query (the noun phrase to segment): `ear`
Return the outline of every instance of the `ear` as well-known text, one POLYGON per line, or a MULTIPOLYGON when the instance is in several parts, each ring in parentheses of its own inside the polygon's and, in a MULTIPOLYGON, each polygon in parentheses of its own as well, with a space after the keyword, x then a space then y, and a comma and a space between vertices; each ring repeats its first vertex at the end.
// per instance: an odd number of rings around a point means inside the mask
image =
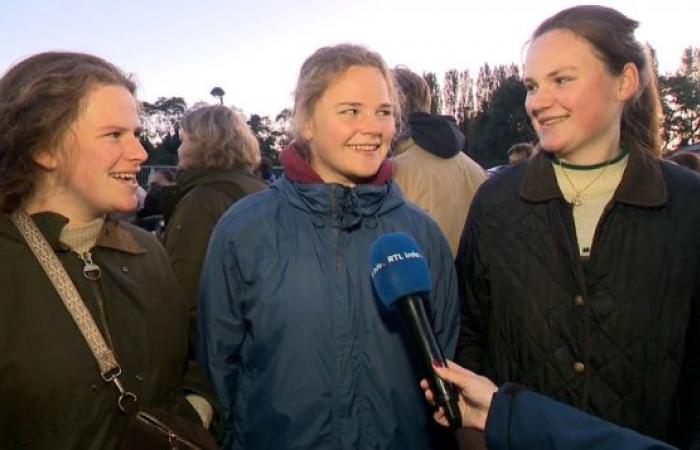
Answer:
POLYGON ((630 62, 625 65, 619 77, 618 92, 617 96, 620 101, 626 101, 634 97, 638 93, 640 81, 638 69, 636 65, 630 62))
POLYGON ((302 121, 303 121, 301 129, 301 135, 304 139, 304 140, 308 142, 312 140, 313 138, 314 132, 314 128, 311 120, 307 118, 303 118, 302 121))
POLYGON ((58 167, 58 159, 56 153, 48 150, 40 150, 33 156, 33 160, 42 168, 47 171, 55 171, 58 167))

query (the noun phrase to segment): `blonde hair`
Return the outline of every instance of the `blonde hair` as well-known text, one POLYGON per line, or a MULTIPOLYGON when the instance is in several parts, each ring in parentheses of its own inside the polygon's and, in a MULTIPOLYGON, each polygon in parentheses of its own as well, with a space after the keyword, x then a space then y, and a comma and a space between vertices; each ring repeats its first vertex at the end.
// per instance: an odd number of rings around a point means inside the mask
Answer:
POLYGON ((183 143, 180 152, 179 169, 198 169, 209 168, 230 169, 236 167, 252 170, 256 168, 260 160, 259 143, 249 127, 240 114, 225 106, 219 105, 201 107, 187 112, 180 121, 181 130, 187 135, 187 144, 183 143))
POLYGON ((304 150, 306 146, 305 140, 301 134, 301 124, 313 116, 314 110, 317 103, 331 83, 353 66, 368 67, 373 67, 380 71, 386 82, 392 106, 394 119, 398 119, 401 115, 401 102, 390 71, 384 60, 379 54, 359 45, 347 44, 338 45, 319 48, 311 56, 306 59, 301 68, 294 93, 294 133, 296 141, 300 144, 300 150, 304 150))

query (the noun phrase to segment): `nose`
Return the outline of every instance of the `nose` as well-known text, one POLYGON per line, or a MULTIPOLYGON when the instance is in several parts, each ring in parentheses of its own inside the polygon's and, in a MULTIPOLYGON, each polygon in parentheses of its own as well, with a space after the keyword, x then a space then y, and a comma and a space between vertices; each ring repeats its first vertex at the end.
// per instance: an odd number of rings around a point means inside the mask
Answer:
POLYGON ((553 99, 552 94, 548 88, 543 86, 540 86, 535 90, 528 92, 525 103, 526 110, 531 117, 535 117, 541 111, 552 105, 553 99))
POLYGON ((148 157, 148 154, 141 143, 138 137, 134 136, 133 140, 129 146, 128 153, 127 155, 129 159, 138 163, 139 164, 143 163, 148 157))
POLYGON ((363 115, 362 128, 362 132, 368 134, 381 134, 383 129, 383 120, 386 120, 386 118, 375 113, 368 113, 363 115))

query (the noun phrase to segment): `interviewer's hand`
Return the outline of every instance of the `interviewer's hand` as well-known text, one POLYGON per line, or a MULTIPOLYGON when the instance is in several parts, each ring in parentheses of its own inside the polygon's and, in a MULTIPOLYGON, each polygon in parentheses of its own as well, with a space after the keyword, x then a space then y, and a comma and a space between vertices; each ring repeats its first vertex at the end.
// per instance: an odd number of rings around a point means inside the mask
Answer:
MULTIPOLYGON (((434 367, 435 372, 444 380, 452 382, 459 391, 459 407, 462 417, 462 426, 483 431, 485 426, 493 394, 499 389, 487 378, 476 374, 448 360, 448 368, 434 367)), ((429 403, 434 404, 434 397, 427 380, 423 379, 420 384, 429 403)), ((444 426, 449 426, 442 407, 434 413, 434 420, 444 426)))

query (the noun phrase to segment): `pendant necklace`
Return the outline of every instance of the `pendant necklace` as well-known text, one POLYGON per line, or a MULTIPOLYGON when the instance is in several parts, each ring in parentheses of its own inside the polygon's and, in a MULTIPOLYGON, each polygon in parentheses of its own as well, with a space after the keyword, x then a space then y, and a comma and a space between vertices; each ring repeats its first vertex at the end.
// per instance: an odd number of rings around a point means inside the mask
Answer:
POLYGON ((584 187, 581 189, 577 189, 575 185, 569 176, 564 165, 560 163, 560 166, 564 175, 571 187, 574 193, 569 203, 574 207, 579 207, 583 205, 583 201, 582 194, 595 183, 602 178, 610 164, 614 159, 611 159, 606 162, 602 169, 597 176, 584 187))

